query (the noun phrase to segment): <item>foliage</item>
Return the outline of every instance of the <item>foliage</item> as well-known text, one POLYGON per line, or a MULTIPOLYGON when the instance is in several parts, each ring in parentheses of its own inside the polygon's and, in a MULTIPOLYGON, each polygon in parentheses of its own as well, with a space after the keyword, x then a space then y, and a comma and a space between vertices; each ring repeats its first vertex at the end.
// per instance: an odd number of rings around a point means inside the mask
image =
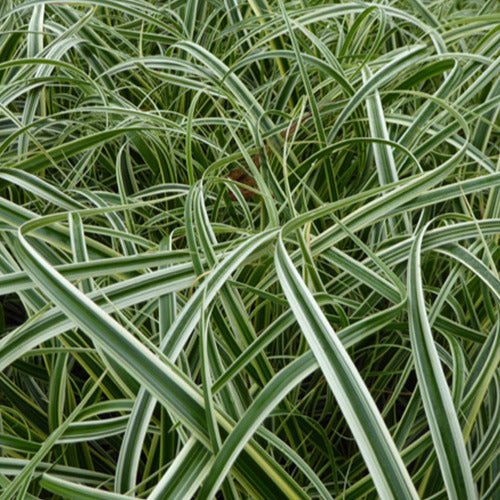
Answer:
POLYGON ((500 61, 500 17, 494 0, 429 2, 424 0, 330 2, 269 0, 156 0, 3 0, 0 9, 0 313, 0 498, 154 499, 223 498, 469 499, 492 498, 499 489, 500 341, 499 301, 500 167, 499 157, 500 61))

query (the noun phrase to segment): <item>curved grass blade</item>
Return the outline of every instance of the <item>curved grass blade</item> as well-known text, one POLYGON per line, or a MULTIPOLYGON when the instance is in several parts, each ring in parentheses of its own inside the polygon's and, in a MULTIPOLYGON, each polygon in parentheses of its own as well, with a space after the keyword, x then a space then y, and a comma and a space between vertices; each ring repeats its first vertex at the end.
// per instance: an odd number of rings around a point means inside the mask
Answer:
POLYGON ((275 254, 275 263, 281 285, 299 324, 350 427, 357 444, 370 472, 379 494, 383 498, 418 498, 415 488, 384 422, 357 369, 292 263, 280 237, 275 254))
POLYGON ((425 411, 443 477, 447 490, 452 497, 459 499, 472 499, 477 498, 477 492, 457 415, 446 379, 437 351, 428 320, 425 304, 421 271, 421 252, 422 242, 425 231, 421 230, 417 235, 411 248, 410 255, 408 277, 408 298, 410 337, 414 351, 414 361, 425 411))

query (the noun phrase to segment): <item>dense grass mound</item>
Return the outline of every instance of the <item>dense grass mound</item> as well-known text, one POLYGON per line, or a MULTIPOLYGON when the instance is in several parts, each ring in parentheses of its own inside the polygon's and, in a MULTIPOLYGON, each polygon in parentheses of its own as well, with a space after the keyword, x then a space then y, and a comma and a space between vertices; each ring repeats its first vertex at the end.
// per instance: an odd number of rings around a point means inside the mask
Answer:
POLYGON ((2 0, 0 12, 0 499, 27 498, 271 499, 456 499, 493 498, 500 488, 500 324, 499 313, 500 211, 499 112, 500 106, 500 17, 495 0, 340 2, 265 0, 2 0))

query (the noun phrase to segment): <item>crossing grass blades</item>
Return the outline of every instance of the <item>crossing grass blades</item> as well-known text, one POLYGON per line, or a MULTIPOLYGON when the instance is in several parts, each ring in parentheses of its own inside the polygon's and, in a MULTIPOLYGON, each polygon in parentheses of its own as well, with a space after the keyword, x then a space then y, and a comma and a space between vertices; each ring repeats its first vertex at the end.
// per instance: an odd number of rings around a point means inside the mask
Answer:
POLYGON ((500 17, 495 0, 446 1, 408 0, 367 3, 362 1, 206 0, 3 0, 0 13, 0 499, 347 499, 493 499, 499 493, 500 347, 499 302, 500 169, 499 154, 500 64, 500 17))

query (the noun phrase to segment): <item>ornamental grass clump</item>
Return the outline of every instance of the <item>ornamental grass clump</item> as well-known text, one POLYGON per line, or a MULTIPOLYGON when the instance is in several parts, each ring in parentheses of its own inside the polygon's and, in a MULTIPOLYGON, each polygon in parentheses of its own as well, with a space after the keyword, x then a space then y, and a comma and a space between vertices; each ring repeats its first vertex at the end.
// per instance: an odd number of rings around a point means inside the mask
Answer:
POLYGON ((336 499, 493 499, 499 493, 500 385, 500 244, 500 56, 500 15, 495 1, 433 2, 422 0, 363 2, 95 0, 3 0, 0 13, 0 500, 25 499, 336 499))

